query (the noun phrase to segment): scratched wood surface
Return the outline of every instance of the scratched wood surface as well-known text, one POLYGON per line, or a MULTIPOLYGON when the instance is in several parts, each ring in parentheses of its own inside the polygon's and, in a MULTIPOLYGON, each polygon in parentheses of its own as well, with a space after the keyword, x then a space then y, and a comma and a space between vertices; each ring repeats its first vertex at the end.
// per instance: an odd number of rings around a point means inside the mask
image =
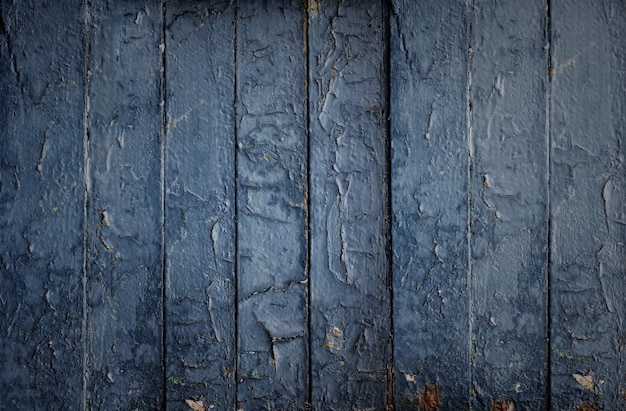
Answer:
POLYGON ((626 143, 626 4, 620 0, 501 0, 448 0, 435 2, 402 0, 212 0, 208 1, 76 0, 57 2, 0 0, 0 410, 62 409, 283 410, 626 410, 625 342, 626 291, 626 143))

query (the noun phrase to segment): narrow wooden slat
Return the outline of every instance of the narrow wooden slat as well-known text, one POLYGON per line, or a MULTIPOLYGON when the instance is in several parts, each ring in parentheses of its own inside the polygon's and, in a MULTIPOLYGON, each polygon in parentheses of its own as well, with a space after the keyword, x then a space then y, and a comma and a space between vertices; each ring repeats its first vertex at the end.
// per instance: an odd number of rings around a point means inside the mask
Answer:
POLYGON ((481 410, 491 406, 510 407, 507 403, 514 402, 517 409, 542 409, 546 406, 547 374, 547 192, 546 75, 547 71, 546 6, 544 1, 536 0, 524 2, 514 1, 476 0, 473 5, 470 46, 472 51, 470 92, 471 126, 471 265, 472 279, 473 385, 475 404, 481 410))
POLYGON ((162 377, 162 304, 161 300, 162 258, 161 252, 162 220, 161 151, 160 137, 163 123, 160 102, 161 57, 160 44, 162 11, 157 1, 99 1, 93 0, 89 10, 91 22, 89 28, 90 52, 88 64, 89 92, 88 201, 88 262, 87 396, 90 409, 155 409, 161 407, 162 377))
POLYGON ((305 64, 303 29, 304 8, 302 1, 242 2, 238 4, 236 41, 237 103, 237 189, 238 353, 238 410, 303 410, 307 401, 308 373, 307 286, 306 263, 307 252, 306 223, 306 195, 305 64))
POLYGON ((396 407, 403 409, 437 405, 444 409, 467 409, 470 389, 469 360, 468 266, 467 243, 467 179, 468 163, 466 109, 466 58, 465 1, 416 2, 411 0, 394 0, 392 4, 391 33, 391 92, 392 178, 394 294, 393 304, 395 381, 396 407))
POLYGON ((391 331, 386 247, 387 229, 387 210, 386 86, 383 82, 385 58, 383 7, 380 0, 365 1, 334 1, 312 2, 309 7, 309 94, 311 153, 311 307, 312 401, 314 405, 324 404, 325 409, 383 409, 387 403, 387 377, 389 335, 391 331))
POLYGON ((206 408, 226 410, 234 406, 235 390, 234 365, 235 311, 233 271, 234 249, 234 28, 234 5, 224 1, 205 3, 187 1, 168 3, 167 8, 166 69, 167 128, 166 141, 166 343, 166 396, 168 409, 190 410, 185 400, 201 401, 206 408))
POLYGON ((82 409, 82 341, 81 336, 83 305, 82 275, 84 242, 83 235, 83 152, 82 123, 84 94, 81 31, 83 27, 82 1, 51 2, 43 1, 0 2, 0 345, 0 409, 82 409))
POLYGON ((624 323, 626 315, 626 194, 625 138, 626 64, 626 5, 621 1, 568 1, 556 0, 551 2, 552 30, 551 159, 550 198, 551 208, 551 287, 552 409, 577 409, 626 410, 626 328, 624 323))

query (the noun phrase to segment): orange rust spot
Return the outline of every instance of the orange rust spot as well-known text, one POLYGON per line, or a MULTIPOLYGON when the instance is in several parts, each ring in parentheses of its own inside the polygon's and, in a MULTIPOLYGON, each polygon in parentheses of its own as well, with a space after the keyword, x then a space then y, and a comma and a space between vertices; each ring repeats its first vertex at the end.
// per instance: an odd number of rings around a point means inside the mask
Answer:
POLYGON ((423 392, 419 399, 419 403, 418 404, 420 408, 426 411, 433 411, 438 410, 441 405, 441 399, 440 395, 441 391, 441 387, 433 384, 425 384, 423 392))
POLYGON ((585 401, 582 405, 577 408, 577 411, 598 411, 598 407, 593 404, 589 403, 590 402, 585 401))
POLYGON ((513 401, 506 400, 502 400, 491 405, 491 411, 515 411, 516 409, 515 405, 513 401))

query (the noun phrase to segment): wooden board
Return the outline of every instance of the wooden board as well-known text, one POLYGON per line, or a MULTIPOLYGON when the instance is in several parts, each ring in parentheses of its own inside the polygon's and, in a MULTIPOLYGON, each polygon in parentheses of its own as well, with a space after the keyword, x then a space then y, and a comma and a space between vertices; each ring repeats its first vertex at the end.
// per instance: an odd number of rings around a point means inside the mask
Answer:
POLYGON ((87 159, 87 298, 87 393, 88 409, 154 409, 162 406, 162 232, 163 228, 161 143, 163 126, 161 79, 162 10, 158 2, 109 2, 92 1, 87 12, 89 17, 88 32, 89 51, 86 74, 88 78, 87 159))
POLYGON ((235 405, 235 378, 234 217, 234 5, 224 1, 205 3, 188 1, 168 3, 166 9, 165 69, 167 110, 165 164, 165 191, 166 308, 165 319, 166 345, 166 397, 168 409, 189 410, 186 400, 202 402, 207 409, 229 409, 235 405))
POLYGON ((470 213, 472 368, 474 406, 481 410, 513 402, 518 409, 543 409, 546 405, 548 348, 547 339, 547 216, 548 208, 547 183, 548 175, 546 115, 547 109, 547 72, 546 3, 538 0, 524 2, 512 1, 479 0, 473 2, 469 50, 471 54, 469 86, 470 134, 470 213))
POLYGON ((387 251, 389 228, 387 210, 388 203, 387 88, 385 77, 384 7, 381 1, 335 1, 313 2, 309 7, 308 42, 309 64, 310 153, 311 249, 311 310, 312 404, 322 404, 330 410, 371 408, 382 409, 387 405, 391 323, 388 256, 387 251))
POLYGON ((408 0, 392 2, 390 42, 391 104, 393 241, 393 304, 395 383, 395 401, 397 409, 409 409, 427 405, 458 410, 467 409, 470 389, 469 354, 468 226, 468 153, 466 103, 467 62, 466 57, 465 2, 455 0, 421 3, 408 0))
POLYGON ((79 409, 83 407, 82 384, 83 264, 84 176, 82 115, 84 104, 82 45, 81 35, 83 16, 81 1, 54 2, 34 1, 0 2, 0 298, 0 377, 1 391, 0 409, 79 409), (61 15, 65 24, 59 25, 56 19, 61 15))
POLYGON ((309 370, 308 365, 307 293, 306 178, 307 162, 306 149, 305 60, 303 30, 304 10, 300 1, 243 2, 238 3, 236 30, 236 57, 237 219, 237 349, 238 410, 304 409, 307 399, 309 370))
POLYGON ((560 1, 551 2, 552 29, 551 146, 550 154, 551 166, 550 190, 551 218, 551 343, 552 409, 558 409, 617 410, 626 409, 626 356, 625 345, 626 287, 626 193, 625 151, 626 121, 624 116, 626 56, 624 45, 626 33, 626 8, 623 2, 560 1))

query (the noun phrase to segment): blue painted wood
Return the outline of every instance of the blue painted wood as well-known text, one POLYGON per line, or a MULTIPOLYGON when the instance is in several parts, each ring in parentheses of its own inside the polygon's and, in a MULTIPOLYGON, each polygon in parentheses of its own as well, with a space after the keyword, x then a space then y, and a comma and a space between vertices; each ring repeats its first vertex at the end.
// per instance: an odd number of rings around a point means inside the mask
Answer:
POLYGON ((386 252, 388 227, 386 215, 387 198, 386 86, 384 82, 385 54, 383 5, 381 1, 335 1, 313 2, 309 5, 309 23, 308 30, 311 160, 310 180, 311 184, 311 309, 312 401, 315 406, 324 405, 325 409, 385 409, 388 398, 388 377, 390 332, 390 292, 388 288, 389 265, 386 252))
POLYGON ((234 221, 234 5, 225 1, 213 1, 208 4, 192 1, 170 3, 166 5, 167 38, 165 43, 167 116, 165 185, 166 193, 165 237, 166 261, 166 396, 168 409, 190 410, 186 400, 201 401, 206 408, 225 410, 235 406, 235 369, 234 348, 235 338, 234 221))
POLYGON ((55 2, 0 0, 0 409, 356 409, 625 410, 624 334, 626 251, 624 133, 626 7, 621 0, 439 1, 378 0, 157 2, 92 0, 55 2))
POLYGON ((401 0, 392 2, 391 35, 391 111, 393 239, 393 304, 395 385, 396 409, 412 409, 427 406, 459 410, 468 408, 470 387, 469 351, 468 228, 468 151, 466 109, 467 64, 466 59, 465 1, 416 2, 411 0, 401 0))
POLYGON ((87 125, 88 138, 87 159, 88 163, 87 190, 88 196, 87 305, 87 397, 91 409, 155 409, 161 406, 162 374, 162 245, 161 240, 163 227, 161 169, 163 119, 161 102, 161 9, 158 2, 111 2, 93 0, 88 8, 89 20, 88 92, 89 106, 87 125))
POLYGON ((626 127, 623 104, 626 100, 626 50, 623 43, 626 33, 626 5, 621 1, 566 1, 556 0, 551 2, 552 27, 551 166, 550 190, 551 216, 551 331, 552 409, 590 409, 626 410, 626 329, 624 323, 626 312, 626 275, 626 167, 624 163, 626 127))
POLYGON ((82 318, 83 292, 82 288, 83 256, 83 143, 81 123, 84 97, 81 29, 82 17, 81 1, 52 2, 38 1, 0 2, 0 410, 35 409, 82 409, 82 318), (57 24, 61 18, 67 24, 57 24))
POLYGON ((237 261, 238 297, 237 408, 245 410, 304 410, 308 391, 307 267, 306 202, 306 147, 305 96, 304 9, 301 1, 239 2, 236 26, 236 46, 237 202, 237 261))
POLYGON ((547 74, 546 3, 541 0, 523 2, 481 0, 474 1, 471 17, 470 60, 470 148, 471 164, 470 187, 471 311, 473 348, 472 365, 474 407, 481 409, 513 403, 517 409, 542 409, 546 407, 548 346, 547 341, 547 153, 546 113, 547 109, 547 74))

